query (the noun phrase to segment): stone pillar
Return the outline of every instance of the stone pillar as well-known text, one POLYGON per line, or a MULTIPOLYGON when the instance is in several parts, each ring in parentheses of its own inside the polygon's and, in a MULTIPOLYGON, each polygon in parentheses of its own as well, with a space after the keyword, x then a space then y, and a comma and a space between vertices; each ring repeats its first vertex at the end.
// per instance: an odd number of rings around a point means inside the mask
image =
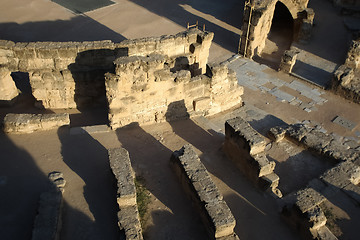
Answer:
POLYGON ((10 104, 11 105, 14 101, 17 96, 18 96, 19 92, 11 76, 11 72, 6 68, 2 67, 4 68, 0 68, 0 103, 10 104))
POLYGON ((282 71, 287 73, 291 73, 292 71, 293 66, 295 65, 297 56, 300 52, 300 50, 299 49, 295 47, 291 47, 291 49, 285 51, 283 56, 282 57, 278 71, 282 71))

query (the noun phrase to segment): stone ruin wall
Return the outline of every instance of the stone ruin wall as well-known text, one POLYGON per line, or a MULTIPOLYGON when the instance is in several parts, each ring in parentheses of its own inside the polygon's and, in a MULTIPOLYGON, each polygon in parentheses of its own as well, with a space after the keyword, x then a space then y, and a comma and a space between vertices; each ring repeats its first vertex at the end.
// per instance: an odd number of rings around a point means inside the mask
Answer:
POLYGON ((265 41, 270 31, 274 14, 276 3, 279 2, 283 3, 288 9, 292 16, 294 20, 294 28, 295 32, 299 31, 303 19, 307 17, 305 13, 308 5, 308 0, 274 0, 266 1, 254 0, 249 2, 254 6, 251 14, 250 13, 250 8, 245 8, 243 20, 241 42, 240 49, 240 53, 250 58, 257 54, 260 55, 265 46, 265 41), (249 25, 249 21, 250 15, 251 15, 250 26, 249 25), (248 40, 246 44, 247 33, 248 35, 248 40))
POLYGON ((153 53, 161 54, 171 57, 182 55, 191 58, 193 63, 190 67, 194 72, 202 74, 206 71, 206 65, 213 34, 195 29, 190 30, 173 35, 132 40, 126 40, 119 43, 108 41, 80 42, 33 42, 27 43, 21 42, 15 43, 11 41, 0 40, 0 90, 1 100, 8 101, 17 96, 18 92, 14 83, 11 83, 11 72, 28 72, 33 95, 40 106, 51 109, 68 108, 73 108, 106 103, 104 77, 105 72, 114 72, 114 66, 113 62, 116 58, 126 56, 146 56, 153 53))
MULTIPOLYGON (((111 128, 117 128, 135 122, 140 124, 160 122, 186 118, 190 116, 201 115, 211 115, 241 105, 241 96, 243 93, 243 88, 238 86, 236 77, 234 72, 230 70, 224 65, 219 65, 211 67, 209 71, 212 76, 202 75, 192 76, 191 70, 186 70, 174 71, 171 62, 175 61, 162 55, 151 55, 147 57, 128 57, 120 58, 115 61, 116 69, 114 74, 106 74, 106 89, 109 106, 109 117, 111 128)), ((180 62, 183 61, 188 62, 187 58, 182 57, 180 62)))
POLYGON ((356 40, 353 40, 350 46, 345 63, 338 68, 335 72, 331 84, 331 90, 337 94, 350 100, 356 103, 360 103, 360 39, 356 40))

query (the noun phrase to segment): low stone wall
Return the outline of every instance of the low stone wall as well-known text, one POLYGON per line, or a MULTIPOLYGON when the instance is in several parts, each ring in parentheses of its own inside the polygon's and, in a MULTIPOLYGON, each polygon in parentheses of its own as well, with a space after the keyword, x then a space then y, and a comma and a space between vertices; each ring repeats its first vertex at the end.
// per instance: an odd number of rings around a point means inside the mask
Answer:
POLYGON ((321 131, 307 126, 303 124, 293 124, 295 125, 280 126, 270 129, 269 136, 272 139, 276 141, 280 141, 286 137, 289 140, 297 144, 301 144, 305 148, 314 153, 327 158, 335 163, 346 161, 350 161, 360 165, 360 156, 359 152, 354 149, 350 148, 346 146, 340 141, 325 133, 321 132, 321 131))
POLYGON ((120 58, 115 61, 115 70, 116 74, 106 74, 106 90, 109 107, 109 120, 112 128, 116 128, 121 127, 133 122, 144 123, 152 123, 175 120, 197 115, 210 115, 242 105, 241 95, 243 94, 243 88, 238 86, 235 72, 228 69, 226 65, 220 65, 212 66, 207 75, 194 75, 188 65, 194 64, 192 57, 169 58, 163 55, 152 55, 145 57, 126 57, 120 58))
POLYGON ((117 148, 108 150, 110 164, 112 171, 114 175, 117 180, 117 202, 119 206, 118 219, 119 228, 124 235, 125 233, 125 240, 141 240, 143 239, 140 220, 137 205, 136 199, 135 174, 132 168, 128 151, 122 148, 117 148))
POLYGON ((239 239, 234 232, 234 228, 236 224, 235 219, 226 203, 223 199, 223 197, 212 180, 204 165, 202 164, 193 147, 188 144, 179 150, 174 152, 171 157, 171 162, 176 173, 186 193, 194 203, 201 215, 204 224, 208 232, 210 239, 234 240, 239 239))
POLYGON ((321 208, 320 204, 341 191, 358 203, 360 205, 360 187, 358 186, 360 182, 360 154, 357 150, 347 147, 341 142, 335 139, 331 136, 316 129, 307 126, 303 124, 293 124, 295 125, 280 126, 270 129, 269 133, 269 137, 276 142, 283 140, 285 138, 293 142, 302 146, 315 154, 326 157, 337 164, 317 178, 309 182, 306 188, 289 195, 284 198, 283 214, 297 229, 301 229, 303 234, 306 238, 329 239, 337 239, 325 225, 327 220, 321 208))
MULTIPOLYGON (((161 54, 169 57, 184 56, 191 56, 193 64, 192 68, 200 73, 205 73, 208 55, 213 36, 213 33, 205 32, 195 29, 190 30, 173 35, 138 39, 132 40, 126 40, 119 43, 114 43, 110 41, 78 42, 34 42, 26 43, 20 42, 16 43, 4 40, 0 40, 0 69, 3 68, 0 72, 5 72, 9 71, 14 72, 20 71, 29 73, 30 82, 34 96, 43 107, 52 109, 61 108, 73 108, 106 103, 105 93, 104 76, 105 72, 114 72, 114 66, 113 61, 118 58, 124 56, 146 56, 150 54, 161 54)), ((0 89, 1 91, 11 95, 14 89, 0 89)), ((0 87, 5 84, 2 75, 0 75, 0 87)))
POLYGON ((65 113, 59 114, 14 114, 10 113, 5 116, 3 123, 3 128, 4 132, 9 133, 30 133, 36 131, 44 130, 48 130, 71 124, 70 122, 69 114, 65 113))
POLYGON ((335 72, 331 84, 331 90, 337 94, 356 103, 360 103, 360 40, 352 41, 347 57, 345 64, 340 66, 335 72))
POLYGON ((63 198, 62 194, 66 183, 63 178, 63 174, 59 172, 54 172, 49 174, 49 179, 51 182, 51 187, 49 191, 45 192, 40 195, 38 213, 35 219, 34 224, 32 235, 32 240, 59 240, 62 223, 62 214, 63 198))
POLYGON ((278 197, 282 197, 281 191, 277 188, 279 183, 279 178, 273 171, 275 167, 275 162, 268 160, 265 153, 263 153, 266 145, 265 138, 255 131, 244 119, 238 117, 226 121, 225 126, 225 141, 223 149, 226 154, 248 178, 252 181, 259 187, 264 190, 268 189, 278 197))

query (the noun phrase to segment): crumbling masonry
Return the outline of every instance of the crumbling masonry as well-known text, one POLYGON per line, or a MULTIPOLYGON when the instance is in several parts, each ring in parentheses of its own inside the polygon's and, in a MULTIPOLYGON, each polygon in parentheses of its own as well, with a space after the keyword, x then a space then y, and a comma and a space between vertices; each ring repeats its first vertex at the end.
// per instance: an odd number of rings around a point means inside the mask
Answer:
POLYGON ((237 85, 235 74, 224 65, 214 66, 207 70, 207 60, 212 39, 213 33, 200 31, 196 28, 174 35, 133 40, 128 40, 118 43, 114 43, 110 41, 84 42, 44 42, 16 43, 4 40, 0 40, 0 96, 2 101, 11 101, 18 95, 18 90, 11 80, 11 72, 28 72, 33 95, 37 101, 37 106, 49 109, 61 109, 80 108, 88 106, 108 106, 110 124, 112 128, 120 127, 135 121, 142 123, 152 123, 185 117, 171 114, 177 112, 170 108, 179 108, 191 115, 211 115, 241 105, 241 96, 244 90, 237 85))

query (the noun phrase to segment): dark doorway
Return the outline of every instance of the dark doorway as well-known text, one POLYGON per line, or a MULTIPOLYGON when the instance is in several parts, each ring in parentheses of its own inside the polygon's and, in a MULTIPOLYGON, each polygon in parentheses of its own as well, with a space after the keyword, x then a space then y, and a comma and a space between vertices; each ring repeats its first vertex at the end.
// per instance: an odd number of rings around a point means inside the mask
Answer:
POLYGON ((289 49, 291 45, 293 40, 294 28, 294 21, 287 7, 281 2, 277 2, 276 4, 273 18, 271 28, 265 43, 265 47, 259 56, 254 59, 273 68, 277 69, 280 63, 283 54, 285 50, 289 49))
POLYGON ((12 72, 11 75, 16 86, 19 91, 19 95, 16 101, 16 105, 18 106, 20 105, 26 107, 33 108, 35 102, 35 98, 32 94, 32 89, 30 83, 29 77, 29 73, 25 72, 12 72))

